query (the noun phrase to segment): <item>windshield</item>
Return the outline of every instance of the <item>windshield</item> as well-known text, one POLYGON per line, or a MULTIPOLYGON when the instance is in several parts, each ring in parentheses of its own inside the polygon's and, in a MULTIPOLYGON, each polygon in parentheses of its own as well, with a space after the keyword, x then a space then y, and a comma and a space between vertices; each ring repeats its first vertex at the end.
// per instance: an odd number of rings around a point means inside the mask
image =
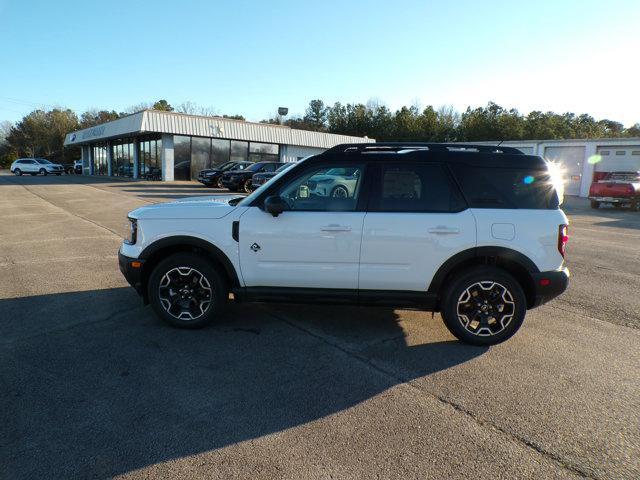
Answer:
POLYGON ((276 170, 276 173, 278 173, 282 171, 286 170, 296 164, 294 163, 285 163, 287 164, 283 165, 276 170))
POLYGON ((228 162, 224 163, 218 167, 221 171, 225 171, 230 169, 237 165, 237 162, 228 162))
POLYGON ((251 171, 257 171, 265 164, 260 162, 259 163, 255 163, 250 166, 245 168, 244 170, 251 171))
POLYGON ((40 164, 51 164, 51 162, 47 160, 43 159, 34 159, 40 164))

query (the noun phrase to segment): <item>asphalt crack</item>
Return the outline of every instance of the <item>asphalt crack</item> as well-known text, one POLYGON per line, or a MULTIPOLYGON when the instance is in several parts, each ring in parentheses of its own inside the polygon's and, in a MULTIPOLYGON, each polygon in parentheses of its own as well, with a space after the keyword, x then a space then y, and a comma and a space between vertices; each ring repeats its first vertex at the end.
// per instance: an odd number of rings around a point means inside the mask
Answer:
POLYGON ((272 311, 262 305, 263 311, 272 317, 317 339, 362 363, 366 366, 387 377, 395 383, 403 384, 423 395, 427 395, 466 416, 482 427, 489 429, 502 435, 514 442, 522 445, 532 450, 551 461, 559 467, 567 471, 587 479, 602 480, 595 472, 589 471, 571 463, 559 455, 546 449, 535 441, 521 436, 477 415, 465 407, 442 396, 418 387, 413 380, 388 369, 354 350, 342 346, 332 341, 328 338, 304 327, 286 317, 272 311))

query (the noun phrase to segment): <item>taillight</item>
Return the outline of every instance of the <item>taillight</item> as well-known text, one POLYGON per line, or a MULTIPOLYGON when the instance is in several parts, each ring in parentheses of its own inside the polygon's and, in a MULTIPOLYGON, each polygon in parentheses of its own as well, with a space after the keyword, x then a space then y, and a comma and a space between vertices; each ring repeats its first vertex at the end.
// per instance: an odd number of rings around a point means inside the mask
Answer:
POLYGON ((563 258, 565 257, 566 245, 569 239, 568 232, 568 225, 563 224, 559 226, 558 241, 558 250, 560 254, 561 254, 563 258))

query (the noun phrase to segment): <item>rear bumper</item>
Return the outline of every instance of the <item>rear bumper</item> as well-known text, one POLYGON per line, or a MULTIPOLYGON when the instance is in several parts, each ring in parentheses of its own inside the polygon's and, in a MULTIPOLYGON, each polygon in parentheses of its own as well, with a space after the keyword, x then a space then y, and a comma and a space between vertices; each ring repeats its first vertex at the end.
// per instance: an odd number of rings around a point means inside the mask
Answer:
POLYGON ((630 203, 636 200, 635 198, 630 196, 628 197, 612 197, 592 196, 588 196, 589 200, 596 201, 603 203, 630 203))
POLYGON ((121 272, 129 284, 141 295, 143 295, 142 280, 142 275, 144 260, 128 257, 124 255, 119 251, 118 256, 119 267, 121 272), (133 266, 137 264, 137 267, 133 266))
POLYGON ((532 308, 539 306, 546 303, 560 295, 568 288, 570 274, 569 269, 565 267, 555 271, 541 272, 532 274, 535 290, 535 298, 532 308))

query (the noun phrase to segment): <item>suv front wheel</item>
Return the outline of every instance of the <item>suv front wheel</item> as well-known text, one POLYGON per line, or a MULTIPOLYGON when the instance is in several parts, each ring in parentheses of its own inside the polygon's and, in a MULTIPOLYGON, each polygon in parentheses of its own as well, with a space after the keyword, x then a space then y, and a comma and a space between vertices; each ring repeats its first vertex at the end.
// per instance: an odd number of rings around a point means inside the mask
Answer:
POLYGON ((521 286, 509 273, 494 267, 479 267, 467 271, 454 278, 443 299, 442 308, 442 316, 445 324, 452 334, 465 343, 487 346, 503 342, 515 334, 523 323, 526 312, 526 299, 521 286))
POLYGON ((226 283, 214 265, 204 257, 196 254, 184 252, 172 255, 159 263, 152 272, 148 284, 148 292, 150 304, 159 317, 171 325, 181 328, 200 328, 210 323, 224 311, 228 297, 228 293, 226 283))

